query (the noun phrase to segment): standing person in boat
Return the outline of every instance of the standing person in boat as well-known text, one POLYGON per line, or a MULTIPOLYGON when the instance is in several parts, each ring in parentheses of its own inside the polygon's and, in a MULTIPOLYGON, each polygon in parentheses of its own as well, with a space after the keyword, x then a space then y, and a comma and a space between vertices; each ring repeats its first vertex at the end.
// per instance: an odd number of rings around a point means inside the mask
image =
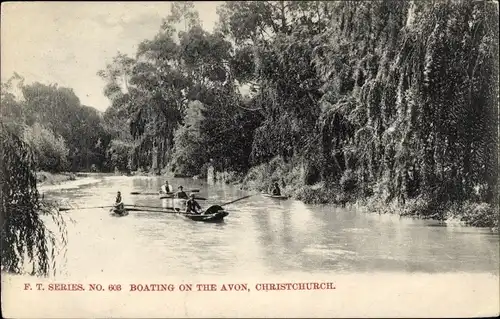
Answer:
POLYGON ((201 214, 201 207, 197 201, 195 199, 195 194, 191 192, 189 200, 186 203, 186 213, 190 213, 201 214))
POLYGON ((167 182, 169 181, 165 181, 165 184, 161 186, 161 193, 165 193, 166 194, 174 192, 173 191, 173 187, 167 182))
POLYGON ((175 210, 180 210, 184 208, 186 204, 186 199, 188 199, 188 195, 183 190, 183 186, 179 186, 178 189, 180 190, 176 193, 175 194, 175 198, 173 198, 173 205, 175 210))
POLYGON ((275 185, 274 186, 271 192, 272 195, 277 196, 281 196, 281 191, 277 182, 273 184, 275 185))

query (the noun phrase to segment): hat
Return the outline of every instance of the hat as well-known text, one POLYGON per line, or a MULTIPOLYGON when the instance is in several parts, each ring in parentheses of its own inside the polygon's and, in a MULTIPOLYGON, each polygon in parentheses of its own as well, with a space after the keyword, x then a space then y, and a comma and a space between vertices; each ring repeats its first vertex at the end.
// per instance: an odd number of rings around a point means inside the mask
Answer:
POLYGON ((179 186, 178 189, 183 189, 183 186, 179 186))
POLYGON ((196 196, 195 193, 190 193, 189 197, 190 196, 191 197, 195 197, 196 196))

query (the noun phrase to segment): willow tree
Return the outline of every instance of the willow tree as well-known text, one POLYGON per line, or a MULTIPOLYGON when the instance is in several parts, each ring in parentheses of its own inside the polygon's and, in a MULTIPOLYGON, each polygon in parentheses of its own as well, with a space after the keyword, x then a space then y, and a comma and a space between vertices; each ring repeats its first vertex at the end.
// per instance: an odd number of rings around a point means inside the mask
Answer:
POLYGON ((333 18, 323 37, 325 44, 316 48, 316 67, 324 82, 322 102, 324 106, 322 116, 323 148, 326 153, 341 153, 356 173, 361 188, 366 191, 380 191, 388 201, 395 198, 403 199, 424 195, 439 203, 474 197, 474 189, 480 188, 484 190, 481 200, 491 201, 497 188, 497 158, 498 111, 497 107, 498 37, 498 7, 489 1, 445 1, 432 3, 403 1, 349 3, 336 3, 333 7, 333 18))
POLYGON ((67 240, 65 221, 57 209, 41 200, 36 186, 35 165, 33 153, 27 145, 5 125, 0 122, 0 159, 2 163, 0 178, 1 191, 0 196, 0 214, 2 218, 1 243, 1 261, 2 271, 18 274, 28 272, 33 275, 44 276, 56 271, 55 258, 59 248, 64 248, 67 240), (51 217, 58 229, 59 238, 54 231, 48 229, 42 217, 44 215, 51 217))

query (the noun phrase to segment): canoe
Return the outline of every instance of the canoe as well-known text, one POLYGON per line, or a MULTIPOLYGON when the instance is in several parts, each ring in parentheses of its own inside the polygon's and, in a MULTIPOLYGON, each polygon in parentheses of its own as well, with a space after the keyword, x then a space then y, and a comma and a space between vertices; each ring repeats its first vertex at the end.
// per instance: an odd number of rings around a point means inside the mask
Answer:
POLYGON ((127 209, 111 209, 110 212, 111 212, 111 216, 118 217, 123 217, 128 215, 129 214, 127 209))
POLYGON ((143 211, 165 213, 172 213, 186 218, 194 221, 209 222, 221 222, 229 213, 223 210, 219 205, 213 205, 202 214, 186 213, 179 209, 175 209, 172 207, 166 207, 164 208, 148 206, 139 207, 135 207, 124 209, 123 212, 115 209, 111 210, 113 216, 120 217, 128 215, 128 211, 143 211))
POLYGON ((223 210, 221 206, 214 205, 202 214, 186 213, 181 210, 176 210, 170 207, 164 209, 164 212, 171 213, 175 213, 178 215, 194 221, 209 222, 219 222, 223 221, 224 217, 228 216, 229 213, 223 210))
POLYGON ((280 199, 285 200, 289 198, 289 196, 283 195, 278 195, 266 194, 262 194, 264 197, 276 199, 280 199))
POLYGON ((180 215, 194 221, 209 222, 219 222, 223 221, 224 217, 228 216, 228 212, 222 211, 221 211, 211 214, 193 214, 179 213, 179 216, 180 215))

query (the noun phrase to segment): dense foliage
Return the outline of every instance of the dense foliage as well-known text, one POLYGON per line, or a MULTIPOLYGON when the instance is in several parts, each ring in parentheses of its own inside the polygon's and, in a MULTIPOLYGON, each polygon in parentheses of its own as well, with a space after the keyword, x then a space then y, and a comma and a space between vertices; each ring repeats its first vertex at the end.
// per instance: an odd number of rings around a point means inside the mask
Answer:
POLYGON ((81 105, 79 99, 71 89, 38 83, 26 84, 21 76, 16 74, 2 85, 2 103, 1 114, 3 122, 14 130, 17 135, 24 136, 25 141, 33 148, 36 157, 37 169, 55 172, 70 170, 75 171, 84 171, 92 169, 105 170, 114 167, 106 167, 102 165, 106 162, 106 151, 114 132, 105 123, 101 114, 95 108, 81 105))
POLYGON ((2 218, 1 241, 1 263, 2 271, 14 273, 21 273, 26 269, 31 268, 31 275, 48 275, 51 270, 55 271, 54 259, 58 248, 64 248, 67 239, 65 222, 57 209, 40 200, 36 185, 36 162, 35 157, 29 146, 13 132, 12 128, 0 121, 0 160, 1 164, 0 181, 0 214, 2 218), (41 215, 47 215, 51 216, 57 227, 58 232, 47 229, 41 215))
POLYGON ((235 64, 231 44, 221 32, 208 33, 201 28, 197 13, 191 2, 172 3, 172 13, 164 21, 158 33, 154 38, 140 43, 135 60, 119 53, 112 63, 98 73, 107 83, 104 92, 111 100, 113 113, 126 115, 122 118, 122 123, 128 122, 131 135, 135 138, 133 166, 147 168, 157 172, 170 164, 176 173, 187 175, 199 174, 205 163, 210 163, 223 170, 242 170, 247 168, 253 136, 253 132, 260 118, 241 108, 244 103, 238 91, 231 66, 235 64))
POLYGON ((63 171, 67 169, 68 163, 67 159, 69 151, 63 138, 61 137, 56 137, 52 131, 43 127, 39 123, 35 123, 31 126, 27 126, 24 131, 24 139, 33 151, 34 152, 37 169, 50 171, 52 172, 63 171))
POLYGON ((334 8, 334 18, 329 29, 323 36, 325 44, 318 48, 315 62, 319 73, 324 81, 322 103, 324 110, 320 124, 325 158, 338 162, 340 171, 355 169, 360 187, 367 192, 377 192, 387 200, 398 198, 402 200, 424 195, 437 202, 444 203, 471 197, 492 203, 498 193, 498 7, 490 2, 444 1, 435 3, 386 1, 357 4, 339 3, 334 8))
POLYGON ((203 29, 192 2, 173 2, 171 14, 165 18, 156 35, 139 43, 135 58, 120 53, 99 74, 106 82, 104 93, 112 103, 102 116, 91 108, 82 106, 72 90, 51 85, 19 83, 22 100, 9 93, 13 83, 2 84, 2 114, 13 131, 24 135, 35 151, 40 168, 59 170, 65 165, 74 170, 96 165, 102 170, 147 170, 157 173, 166 169, 182 175, 205 175, 208 165, 220 172, 231 172, 263 187, 277 181, 304 200, 323 202, 333 197, 342 202, 363 198, 374 198, 381 203, 396 203, 414 211, 443 216, 447 207, 471 207, 472 203, 485 203, 475 216, 498 208, 498 8, 495 2, 462 0, 423 2, 388 0, 359 2, 299 1, 234 1, 221 4, 218 9, 219 21, 212 33, 203 29))
MULTIPOLYGON (((387 0, 372 2, 299 2, 291 1, 227 2, 218 8, 219 22, 212 34, 203 30, 191 3, 173 3, 173 9, 154 38, 141 43, 135 59, 120 55, 101 74, 108 82, 105 92, 127 121, 141 154, 148 154, 141 165, 164 167, 170 163, 174 172, 191 175, 203 173, 208 163, 220 171, 247 172, 250 167, 263 167, 273 161, 281 163, 280 178, 271 173, 251 175, 283 182, 290 181, 295 188, 319 183, 355 198, 372 196, 383 202, 425 202, 428 211, 439 212, 439 205, 466 200, 495 204, 498 190, 498 5, 489 1, 448 1, 420 2, 387 0)), ((267 184, 272 180, 259 180, 267 184)))

